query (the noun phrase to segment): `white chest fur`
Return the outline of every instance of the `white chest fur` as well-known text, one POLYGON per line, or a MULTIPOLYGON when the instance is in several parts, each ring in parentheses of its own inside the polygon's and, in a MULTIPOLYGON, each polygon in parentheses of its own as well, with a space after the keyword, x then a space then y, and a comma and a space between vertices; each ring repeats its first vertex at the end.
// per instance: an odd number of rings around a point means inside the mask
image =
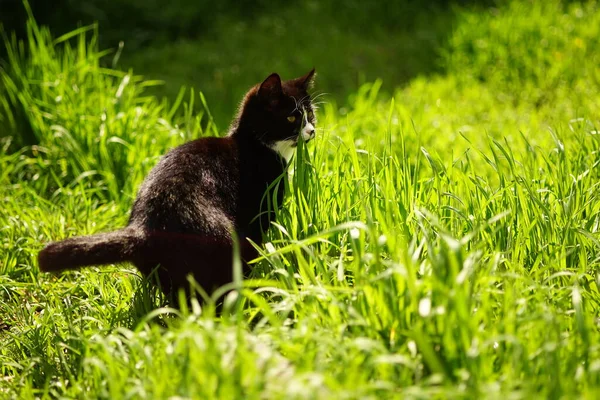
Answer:
POLYGON ((276 142, 270 147, 275 151, 282 157, 286 160, 286 163, 289 163, 296 149, 293 145, 295 144, 294 140, 287 140, 283 141, 276 142))

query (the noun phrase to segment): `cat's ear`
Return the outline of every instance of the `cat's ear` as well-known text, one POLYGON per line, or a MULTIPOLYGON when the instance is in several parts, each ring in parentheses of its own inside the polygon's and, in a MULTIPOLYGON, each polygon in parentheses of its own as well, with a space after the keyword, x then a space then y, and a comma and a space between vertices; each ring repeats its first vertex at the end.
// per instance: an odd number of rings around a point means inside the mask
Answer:
POLYGON ((316 76, 315 68, 312 68, 307 74, 299 78, 295 79, 296 85, 300 86, 302 89, 307 90, 313 86, 314 82, 315 74, 316 76))
POLYGON ((277 73, 273 73, 266 78, 261 84, 258 90, 258 96, 262 99, 266 100, 270 103, 276 103, 281 97, 283 93, 281 79, 277 73))

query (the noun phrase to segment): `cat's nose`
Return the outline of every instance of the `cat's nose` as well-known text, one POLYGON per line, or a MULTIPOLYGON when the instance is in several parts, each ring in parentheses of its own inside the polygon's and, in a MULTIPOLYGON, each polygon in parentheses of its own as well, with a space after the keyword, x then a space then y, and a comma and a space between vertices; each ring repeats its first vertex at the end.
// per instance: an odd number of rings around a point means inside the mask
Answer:
POLYGON ((310 123, 307 123, 302 130, 302 138, 306 141, 311 139, 314 138, 315 134, 315 130, 314 126, 310 123))

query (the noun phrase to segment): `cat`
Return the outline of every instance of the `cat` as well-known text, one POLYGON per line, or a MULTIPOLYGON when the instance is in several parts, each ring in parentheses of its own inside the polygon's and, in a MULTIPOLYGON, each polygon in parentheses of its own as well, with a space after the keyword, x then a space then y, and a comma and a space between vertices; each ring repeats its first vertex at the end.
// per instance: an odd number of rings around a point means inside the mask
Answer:
POLYGON ((276 72, 247 92, 225 137, 208 137, 190 141, 168 152, 149 173, 142 184, 133 205, 128 225, 120 230, 88 236, 80 236, 49 244, 37 255, 40 271, 50 272, 131 261, 146 278, 156 269, 160 288, 168 296, 178 289, 189 290, 188 273, 208 294, 233 280, 233 234, 237 236, 245 274, 250 270, 246 261, 256 257, 257 252, 247 239, 261 246, 263 233, 268 228, 275 215, 272 208, 267 210, 267 201, 275 196, 278 207, 283 203, 284 185, 281 181, 299 140, 309 141, 315 137, 315 115, 308 90, 312 87, 315 75, 314 67, 307 75, 284 82, 276 72))

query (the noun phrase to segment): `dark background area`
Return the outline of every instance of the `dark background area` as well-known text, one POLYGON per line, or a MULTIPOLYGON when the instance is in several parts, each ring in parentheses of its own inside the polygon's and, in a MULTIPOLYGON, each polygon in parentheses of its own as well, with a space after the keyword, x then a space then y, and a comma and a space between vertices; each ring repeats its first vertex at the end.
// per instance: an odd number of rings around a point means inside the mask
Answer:
MULTIPOLYGON (((328 93, 325 99, 342 105, 361 83, 382 78, 384 91, 389 92, 416 76, 444 72, 438 56, 452 28, 456 10, 462 7, 492 7, 495 2, 490 0, 470 1, 433 0, 429 1, 410 0, 391 2, 368 2, 356 0, 289 1, 245 0, 205 1, 201 0, 30 0, 29 4, 38 23, 49 26, 55 38, 82 25, 98 23, 101 48, 117 50, 121 41, 124 45, 117 67, 151 79, 162 79, 165 84, 149 89, 149 93, 174 99, 183 85, 203 92, 220 128, 225 128, 244 91, 274 71, 280 73, 284 79, 300 76, 314 66, 318 73, 317 91, 328 93)), ((14 32, 19 39, 24 37, 27 12, 20 0, 0 0, 0 19, 6 32, 14 32)), ((105 61, 109 66, 114 57, 109 55, 105 61)))

